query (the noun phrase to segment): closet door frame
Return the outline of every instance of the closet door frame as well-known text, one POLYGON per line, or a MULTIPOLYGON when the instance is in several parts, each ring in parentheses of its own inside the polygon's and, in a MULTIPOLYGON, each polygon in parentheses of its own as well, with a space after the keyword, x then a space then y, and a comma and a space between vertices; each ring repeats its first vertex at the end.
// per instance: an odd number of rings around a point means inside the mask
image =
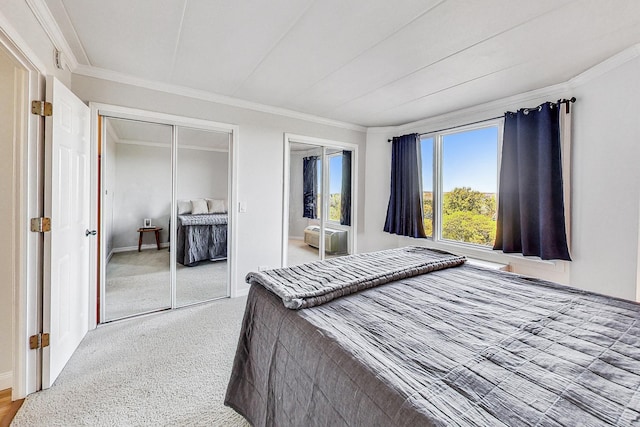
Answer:
MULTIPOLYGON (((230 124, 217 122, 106 104, 90 102, 91 114, 91 136, 92 140, 91 167, 91 186, 93 190, 91 196, 91 218, 97 218, 103 214, 98 211, 99 201, 102 203, 103 194, 98 194, 98 183, 103 181, 104 170, 99 174, 100 153, 104 153, 105 141, 100 132, 99 121, 104 118, 127 119, 156 124, 172 126, 171 170, 172 176, 171 216, 170 242, 176 242, 177 235, 175 226, 177 218, 176 182, 177 128, 182 127, 229 133, 228 229, 231 237, 228 241, 227 278, 227 295, 233 298, 240 295, 235 279, 237 275, 237 211, 238 165, 239 126, 230 124)), ((98 311, 98 286, 91 286, 90 293, 90 301, 95 302, 91 304, 90 311, 91 328, 96 328, 98 321, 98 314, 104 320, 104 304, 100 304, 100 314, 98 311)), ((104 296, 106 273, 104 262, 106 245, 105 238, 100 238, 100 267, 98 273, 100 292, 104 296)), ((176 280, 176 250, 170 250, 170 257, 172 293, 171 300, 172 308, 176 308, 175 284, 176 280)), ((101 220, 98 232, 104 237, 104 225, 101 220)), ((101 129, 104 131, 104 122, 101 129)))
POLYGON ((351 188, 351 222, 348 242, 349 248, 348 254, 357 253, 358 185, 358 145, 356 144, 300 135, 285 132, 283 143, 284 148, 283 175, 283 195, 281 261, 281 267, 288 266, 289 213, 290 173, 291 162, 290 155, 291 143, 300 143, 322 148, 322 178, 323 182, 322 213, 320 220, 319 259, 325 259, 324 237, 326 224, 326 212, 328 212, 328 199, 325 195, 325 191, 328 187, 328 176, 327 172, 328 166, 327 149, 340 149, 352 151, 351 188))

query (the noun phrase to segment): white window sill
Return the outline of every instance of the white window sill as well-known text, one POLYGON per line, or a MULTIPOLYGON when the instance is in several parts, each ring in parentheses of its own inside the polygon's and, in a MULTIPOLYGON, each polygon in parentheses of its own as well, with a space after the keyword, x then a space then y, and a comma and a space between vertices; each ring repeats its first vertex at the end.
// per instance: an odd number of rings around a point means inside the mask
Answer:
POLYGON ((494 270, 509 271, 509 264, 499 263, 481 260, 473 258, 467 258, 467 262, 468 264, 476 266, 494 270))
POLYGON ((506 265, 518 264, 541 270, 559 272, 564 272, 567 262, 563 261, 554 261, 544 260, 534 257, 525 257, 519 254, 506 254, 499 251, 495 251, 490 248, 485 248, 473 245, 448 241, 434 241, 430 239, 417 239, 401 237, 403 245, 419 245, 442 250, 457 254, 462 255, 475 260, 506 265))

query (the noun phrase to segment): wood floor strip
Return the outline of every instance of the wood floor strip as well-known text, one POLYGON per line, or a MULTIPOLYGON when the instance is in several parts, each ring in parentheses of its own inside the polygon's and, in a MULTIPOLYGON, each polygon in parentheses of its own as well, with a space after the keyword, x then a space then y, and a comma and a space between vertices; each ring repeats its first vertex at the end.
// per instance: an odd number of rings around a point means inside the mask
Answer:
POLYGON ((9 427, 15 415, 21 406, 25 399, 21 399, 11 402, 11 389, 7 389, 0 391, 0 427, 9 427))

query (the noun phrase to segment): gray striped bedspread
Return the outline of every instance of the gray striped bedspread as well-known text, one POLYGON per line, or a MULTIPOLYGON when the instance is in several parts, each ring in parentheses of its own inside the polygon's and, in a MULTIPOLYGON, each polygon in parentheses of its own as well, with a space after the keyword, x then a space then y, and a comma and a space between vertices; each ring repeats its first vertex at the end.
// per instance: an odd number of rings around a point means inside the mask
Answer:
POLYGON ((237 351, 225 401, 256 426, 601 426, 608 425, 627 426, 640 424, 640 308, 638 304, 525 277, 466 264, 398 280, 302 310, 287 310, 278 296, 255 283, 250 290, 237 351))
POLYGON ((177 252, 176 256, 179 263, 186 266, 192 266, 197 265, 200 261, 217 260, 226 259, 227 255, 227 231, 228 214, 196 214, 194 215, 178 215, 177 240, 177 252))
POLYGON ((325 303, 339 297, 405 278, 459 265, 465 262, 465 257, 428 249, 423 247, 406 247, 401 248, 334 258, 324 261, 313 262, 288 268, 275 269, 262 272, 250 272, 246 278, 247 283, 258 283, 280 297, 287 308, 294 309, 308 308, 325 303))
POLYGON ((189 214, 187 215, 178 215, 178 224, 181 225, 191 226, 192 225, 226 225, 228 222, 228 214, 197 214, 193 215, 189 214))

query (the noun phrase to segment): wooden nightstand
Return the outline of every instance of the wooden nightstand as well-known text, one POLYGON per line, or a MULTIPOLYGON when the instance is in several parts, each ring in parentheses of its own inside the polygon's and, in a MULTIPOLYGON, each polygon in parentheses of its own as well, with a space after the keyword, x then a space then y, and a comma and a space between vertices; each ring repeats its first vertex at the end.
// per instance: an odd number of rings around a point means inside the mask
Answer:
POLYGON ((144 233, 149 232, 154 232, 157 246, 158 251, 159 250, 161 249, 160 244, 159 232, 164 228, 160 227, 144 227, 137 230, 139 233, 138 252, 140 252, 144 233))

